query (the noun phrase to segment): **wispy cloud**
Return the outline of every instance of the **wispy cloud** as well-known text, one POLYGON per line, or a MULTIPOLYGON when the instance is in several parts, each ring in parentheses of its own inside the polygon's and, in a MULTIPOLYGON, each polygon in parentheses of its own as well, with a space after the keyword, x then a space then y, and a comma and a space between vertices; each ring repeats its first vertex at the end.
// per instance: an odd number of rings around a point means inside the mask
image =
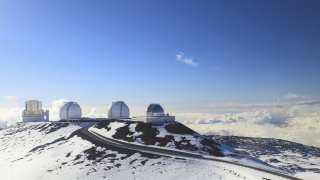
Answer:
POLYGON ((24 108, 1 108, 0 106, 0 128, 5 128, 15 123, 23 121, 21 116, 23 109, 24 108))
POLYGON ((50 120, 52 121, 56 121, 60 120, 60 109, 64 104, 68 102, 69 101, 63 98, 61 99, 59 99, 52 101, 52 107, 49 109, 50 113, 50 120))
POLYGON ((307 96, 299 94, 289 92, 289 93, 284 96, 284 99, 288 100, 297 99, 304 99, 309 98, 307 96))
POLYGON ((194 60, 194 57, 185 57, 184 53, 182 52, 180 52, 176 54, 176 59, 181 62, 188 65, 195 67, 198 67, 199 65, 199 63, 194 60))

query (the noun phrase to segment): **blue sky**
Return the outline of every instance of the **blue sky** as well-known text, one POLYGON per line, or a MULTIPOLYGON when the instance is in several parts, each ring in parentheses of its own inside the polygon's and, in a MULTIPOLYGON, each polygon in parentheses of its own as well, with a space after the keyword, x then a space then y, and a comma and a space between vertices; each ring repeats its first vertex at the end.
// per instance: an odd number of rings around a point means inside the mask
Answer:
POLYGON ((320 98, 320 1, 314 1, 161 1, 92 1, 76 0, 32 1, 1 0, 0 5, 0 96, 19 96, 31 99, 40 99, 48 103, 55 99, 62 98, 79 101, 83 104, 104 104, 119 99, 135 103, 170 102, 178 104, 223 101, 267 101, 282 97, 288 93, 296 93, 315 98, 320 98))

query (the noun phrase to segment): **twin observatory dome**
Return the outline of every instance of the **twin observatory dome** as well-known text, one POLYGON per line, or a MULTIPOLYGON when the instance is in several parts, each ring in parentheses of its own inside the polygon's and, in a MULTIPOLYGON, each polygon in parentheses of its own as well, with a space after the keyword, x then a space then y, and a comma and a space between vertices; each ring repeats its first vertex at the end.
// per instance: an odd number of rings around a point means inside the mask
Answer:
MULTIPOLYGON (((164 110, 160 104, 151 104, 147 107, 145 116, 141 116, 130 118, 130 111, 128 106, 125 102, 121 101, 116 101, 111 104, 108 109, 107 114, 107 119, 113 119, 128 120, 139 121, 149 123, 167 123, 176 121, 174 116, 169 116, 169 114, 165 114, 164 110)), ((36 100, 26 101, 26 110, 23 111, 23 122, 30 122, 49 121, 48 117, 50 112, 42 110, 41 102, 36 100)), ((60 109, 59 113, 61 121, 67 121, 74 122, 79 121, 94 120, 94 118, 83 118, 82 116, 83 114, 80 105, 76 102, 71 101, 64 104, 60 109)), ((102 119, 104 118, 99 118, 102 119)))
MULTIPOLYGON (((60 109, 60 119, 63 120, 68 120, 81 119, 82 117, 82 112, 81 108, 79 104, 75 102, 66 102, 60 109)), ((116 101, 118 102, 113 102, 111 106, 108 109, 108 118, 117 119, 129 119, 130 115, 129 107, 122 101, 116 101)))

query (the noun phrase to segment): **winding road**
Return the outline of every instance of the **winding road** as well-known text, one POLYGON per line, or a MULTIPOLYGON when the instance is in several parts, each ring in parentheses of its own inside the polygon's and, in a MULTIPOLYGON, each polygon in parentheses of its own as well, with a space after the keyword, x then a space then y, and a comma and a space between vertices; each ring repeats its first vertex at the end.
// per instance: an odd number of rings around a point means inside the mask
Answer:
POLYGON ((235 162, 227 161, 219 159, 213 158, 206 158, 200 155, 184 152, 167 149, 145 146, 138 145, 131 143, 127 143, 122 141, 118 141, 114 139, 108 138, 89 130, 90 126, 89 127, 83 128, 79 130, 79 134, 80 133, 87 138, 90 139, 97 141, 106 145, 111 146, 118 148, 123 148, 140 152, 159 155, 168 156, 175 156, 175 157, 192 159, 203 160, 212 161, 230 164, 238 166, 244 167, 271 174, 285 178, 295 180, 300 180, 300 179, 292 176, 275 171, 247 165, 235 162))

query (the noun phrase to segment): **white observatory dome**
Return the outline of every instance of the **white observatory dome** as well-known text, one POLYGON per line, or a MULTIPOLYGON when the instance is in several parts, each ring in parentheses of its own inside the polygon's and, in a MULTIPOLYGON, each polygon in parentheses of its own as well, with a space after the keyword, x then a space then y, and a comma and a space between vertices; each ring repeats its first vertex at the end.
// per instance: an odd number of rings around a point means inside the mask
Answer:
POLYGON ((155 116, 165 116, 164 110, 160 104, 150 104, 147 109, 147 115, 148 117, 155 116))
POLYGON ((108 114, 108 118, 120 119, 124 119, 129 118, 130 114, 130 112, 128 106, 122 101, 115 101, 117 102, 113 102, 111 106, 109 107, 108 114))
POLYGON ((61 120, 76 119, 80 119, 82 115, 82 111, 80 105, 75 102, 68 102, 62 106, 60 110, 60 118, 61 120))

